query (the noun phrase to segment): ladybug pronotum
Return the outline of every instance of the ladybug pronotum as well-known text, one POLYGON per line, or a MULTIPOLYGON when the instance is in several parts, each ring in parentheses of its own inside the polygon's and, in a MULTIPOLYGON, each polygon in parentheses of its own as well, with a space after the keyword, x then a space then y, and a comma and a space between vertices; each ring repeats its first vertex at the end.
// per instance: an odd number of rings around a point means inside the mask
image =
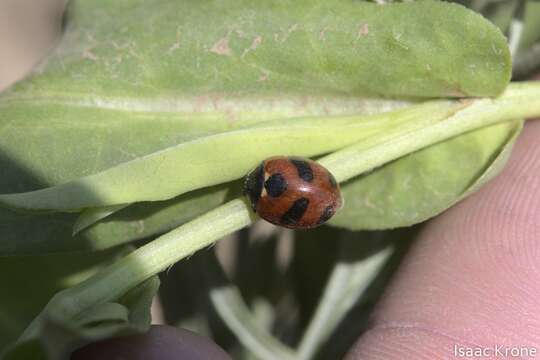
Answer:
POLYGON ((250 201, 253 209, 260 217, 273 224, 294 229, 308 229, 321 225, 331 218, 342 205, 342 201, 339 186, 331 173, 321 165, 309 159, 294 157, 277 156, 266 159, 247 175, 244 190, 250 201))

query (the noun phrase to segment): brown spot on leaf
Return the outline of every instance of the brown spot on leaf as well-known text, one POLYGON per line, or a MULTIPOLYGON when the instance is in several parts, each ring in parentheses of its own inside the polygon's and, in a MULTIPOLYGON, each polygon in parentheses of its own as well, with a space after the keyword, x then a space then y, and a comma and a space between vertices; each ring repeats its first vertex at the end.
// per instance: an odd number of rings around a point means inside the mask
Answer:
POLYGON ((229 46, 229 40, 226 36, 216 42, 209 51, 216 54, 224 56, 231 56, 232 54, 232 50, 229 46))
POLYGON ((250 47, 250 50, 254 50, 261 44, 263 39, 262 36, 256 36, 253 40, 253 41, 250 47))
POLYGON ((250 52, 256 50, 257 47, 261 44, 263 40, 262 36, 256 36, 253 40, 251 46, 244 50, 242 57, 243 57, 249 53, 250 52))
POLYGON ((365 36, 369 34, 369 26, 367 23, 363 23, 365 24, 360 25, 358 29, 357 36, 357 40, 363 36, 365 36))

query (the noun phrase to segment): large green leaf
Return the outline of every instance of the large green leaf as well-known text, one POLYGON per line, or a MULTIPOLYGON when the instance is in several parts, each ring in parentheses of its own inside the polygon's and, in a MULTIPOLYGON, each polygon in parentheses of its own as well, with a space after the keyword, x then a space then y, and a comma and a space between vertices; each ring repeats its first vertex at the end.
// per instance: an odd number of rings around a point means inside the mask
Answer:
MULTIPOLYGON (((91 106, 108 106, 132 109, 160 105, 164 108, 195 107, 196 95, 212 93, 218 102, 234 94, 276 94, 276 90, 305 94, 335 93, 405 96, 491 96, 501 92, 509 79, 509 56, 505 40, 497 28, 475 13, 455 4, 430 0, 384 6, 351 0, 312 1, 250 1, 186 0, 182 1, 104 0, 97 1, 78 0, 69 9, 69 29, 62 45, 48 64, 44 74, 21 86, 12 96, 27 98, 39 95, 42 101, 64 101, 91 106), (193 101, 186 103, 178 95, 190 96, 193 101), (136 99, 160 101, 150 104, 136 99)), ((203 98, 199 99, 199 108, 213 105, 203 98)))
MULTIPOLYGON (((0 100, 6 135, 0 145, 3 153, 43 185, 56 184, 105 169, 151 153, 154 160, 128 171, 122 167, 118 169, 125 177, 103 175, 100 181, 85 184, 86 198, 72 204, 62 204, 82 189, 68 186, 39 204, 27 204, 22 207, 65 209, 107 205, 133 201, 166 199, 181 193, 171 172, 172 164, 163 164, 158 150, 207 134, 213 134, 269 119, 330 113, 362 112, 363 103, 357 95, 444 96, 496 95, 503 90, 509 78, 509 58, 505 39, 495 27, 476 14, 458 5, 431 1, 384 6, 341 0, 319 3, 309 1, 289 2, 242 2, 196 1, 170 2, 76 1, 70 8, 68 29, 58 50, 35 76, 17 86, 0 100), (213 18, 215 26, 207 26, 203 19, 213 18), (117 198, 109 200, 111 190, 117 198)), ((266 132, 233 138, 220 147, 212 140, 192 149, 201 157, 219 161, 225 147, 244 154, 245 163, 253 163, 270 150, 256 151, 253 141, 267 149, 280 145, 282 151, 308 155, 325 152, 347 144, 346 134, 334 133, 335 143, 324 147, 316 139, 288 146, 271 141, 274 128, 268 128, 266 132)), ((183 191, 232 179, 241 173, 231 169, 229 178, 222 178, 213 161, 183 173, 180 182, 191 183, 183 191)), ((187 167, 186 159, 172 158, 173 163, 187 167)))
POLYGON ((354 230, 381 229, 408 226, 425 220, 445 210, 467 194, 476 190, 500 171, 508 158, 511 148, 521 129, 522 121, 517 121, 492 126, 471 132, 421 150, 390 163, 369 173, 352 179, 342 186, 343 195, 346 200, 344 206, 331 221, 332 225, 344 227, 354 230))
POLYGON ((147 111, 108 109, 97 106, 93 107, 70 106, 66 104, 41 104, 37 98, 34 102, 13 102, 0 98, 0 165, 2 169, 0 188, 3 193, 28 191, 47 186, 59 184, 82 176, 89 175, 160 150, 201 137, 239 129, 248 125, 276 118, 315 116, 345 113, 373 113, 405 106, 404 102, 356 99, 350 97, 337 99, 300 98, 264 103, 246 103, 234 121, 227 118, 227 106, 240 106, 244 104, 223 104, 214 112, 207 113, 187 112, 168 112, 158 108, 147 111))
POLYGON ((265 122, 259 125, 202 137, 173 146, 113 167, 98 173, 77 179, 57 186, 25 193, 0 195, 0 202, 15 207, 30 209, 76 210, 91 207, 114 205, 142 201, 164 200, 192 190, 233 180, 244 176, 260 159, 279 154, 292 154, 308 156, 317 155, 335 150, 382 131, 391 124, 371 118, 361 122, 354 115, 330 119, 323 118, 289 119, 265 122))
POLYGON ((238 183, 222 185, 194 191, 170 200, 155 202, 145 202, 134 204, 112 215, 83 231, 82 235, 97 248, 107 248, 111 246, 159 234, 177 227, 210 210, 222 204, 227 200, 240 194, 238 183))

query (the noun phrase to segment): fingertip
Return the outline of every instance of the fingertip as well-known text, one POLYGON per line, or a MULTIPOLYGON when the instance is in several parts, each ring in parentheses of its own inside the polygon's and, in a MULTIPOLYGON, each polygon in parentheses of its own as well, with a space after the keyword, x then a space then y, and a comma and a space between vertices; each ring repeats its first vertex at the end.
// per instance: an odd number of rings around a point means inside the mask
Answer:
POLYGON ((426 359, 452 357, 454 346, 526 346, 533 347, 540 343, 540 315, 537 311, 540 304, 540 225, 540 148, 537 143, 540 136, 540 121, 529 121, 517 142, 508 164, 501 174, 479 191, 425 225, 413 248, 404 261, 373 316, 373 327, 357 343, 349 354, 348 359, 382 359, 405 358, 426 359))
POLYGON ((152 325, 147 333, 109 339, 93 343, 85 346, 75 351, 71 356, 71 360, 116 360, 120 359, 141 360, 176 360, 180 359, 199 360, 231 360, 230 356, 211 340, 187 330, 163 325, 152 325))

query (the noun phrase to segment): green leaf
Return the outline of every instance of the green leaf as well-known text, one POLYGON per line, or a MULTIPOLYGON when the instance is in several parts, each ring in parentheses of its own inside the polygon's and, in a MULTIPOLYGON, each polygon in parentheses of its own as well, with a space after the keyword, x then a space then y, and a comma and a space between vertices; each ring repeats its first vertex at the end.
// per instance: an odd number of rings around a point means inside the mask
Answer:
POLYGON ((206 258, 206 275, 209 280, 211 288, 209 294, 210 299, 217 312, 233 333, 237 336, 238 340, 258 358, 265 360, 271 360, 277 358, 285 360, 295 360, 296 358, 294 351, 260 326, 250 309, 243 299, 239 289, 234 284, 229 282, 215 254, 211 253, 206 258))
POLYGON ((515 140, 521 129, 522 121, 515 121, 483 128, 428 147, 399 159, 369 173, 356 177, 342 185, 343 196, 346 200, 344 206, 329 223, 333 225, 355 230, 364 229, 384 229, 411 225, 425 220, 443 211, 468 194, 478 189, 481 185, 494 176, 503 168, 515 140))
POLYGON ((172 112, 159 107, 148 109, 109 109, 97 106, 72 106, 66 103, 56 104, 54 100, 44 104, 37 99, 33 101, 10 101, 0 96, 0 163, 2 170, 0 185, 2 192, 23 192, 57 184, 102 171, 119 164, 189 141, 206 136, 239 129, 248 125, 278 118, 313 116, 344 113, 373 113, 405 106, 406 102, 341 98, 328 99, 316 98, 306 98, 284 99, 266 103, 250 103, 232 102, 218 103, 215 111, 197 111, 195 103, 185 111, 172 112), (241 107, 233 120, 227 118, 227 109, 232 106, 241 107))
POLYGON ((160 284, 159 278, 157 275, 150 278, 128 292, 124 296, 119 299, 119 303, 129 310, 128 314, 128 319, 129 323, 139 329, 146 329, 151 323, 151 314, 150 310, 154 296, 157 294, 160 284))
MULTIPOLYGON (((165 200, 189 191, 233 180, 244 176, 260 159, 279 154, 292 154, 308 156, 317 155, 335 150, 382 131, 388 126, 392 126, 392 117, 369 117, 364 120, 357 116, 341 116, 337 117, 289 119, 270 121, 236 130, 197 138, 121 164, 98 173, 77 179, 57 186, 24 193, 0 195, 0 202, 17 208, 67 210, 122 204, 143 201, 165 200)), ((445 109, 455 105, 445 102, 440 105, 445 109)))
POLYGON ((160 104, 170 109, 186 103, 178 100, 179 95, 216 94, 221 101, 223 94, 275 94, 283 91, 303 94, 337 93, 402 96, 491 96, 502 92, 510 77, 510 59, 505 40, 498 29, 479 15, 459 5, 440 1, 426 0, 381 6, 370 3, 340 0, 320 1, 217 1, 186 0, 181 2, 130 0, 113 1, 109 0, 91 1, 74 1, 70 7, 68 31, 59 49, 49 62, 43 74, 20 86, 14 95, 18 97, 72 102, 77 104, 144 108, 148 104, 134 99, 158 99, 160 104))
MULTIPOLYGON (((331 273, 316 310, 310 322, 303 335, 297 350, 297 356, 298 360, 312 359, 319 349, 326 344, 338 325, 366 291, 380 273, 382 268, 387 265, 395 250, 392 246, 387 246, 377 250, 371 249, 372 255, 366 249, 366 244, 361 241, 359 234, 355 232, 356 238, 350 236, 347 242, 344 235, 340 240, 340 250, 339 257, 331 273)), ((381 239, 377 239, 382 243, 381 239)))
POLYGON ((238 183, 221 185, 194 191, 166 201, 156 202, 145 202, 134 204, 114 214, 85 230, 81 233, 96 248, 107 248, 119 244, 157 235, 173 229, 212 209, 217 207, 229 199, 240 194, 238 183))
POLYGON ((44 311, 39 319, 39 332, 33 336, 25 339, 8 348, 6 352, 2 354, 2 359, 9 360, 43 359, 56 360, 68 359, 72 351, 87 344, 112 337, 144 332, 150 325, 150 304, 159 286, 159 280, 155 275, 129 292, 120 299, 118 303, 110 302, 96 305, 79 314, 74 318, 68 316, 54 307, 44 311))
POLYGON ((86 228, 123 209, 130 204, 120 204, 106 207, 92 208, 87 209, 83 211, 77 219, 73 227, 73 235, 75 235, 86 228))
POLYGON ((72 228, 77 219, 76 214, 68 214, 58 213, 41 215, 18 213, 0 208, 0 216, 3 220, 0 224, 0 232, 3 236, 0 246, 0 255, 33 254, 106 249, 121 244, 161 234, 178 226, 218 206, 231 197, 239 195, 239 183, 233 183, 197 190, 166 201, 136 203, 114 213, 94 224, 82 230, 73 237, 72 228))
POLYGON ((72 227, 77 217, 76 214, 68 214, 60 213, 39 215, 16 212, 8 209, 0 208, 0 233, 1 237, 0 246, 0 256, 4 255, 27 254, 35 254, 52 253, 64 251, 91 250, 93 246, 87 243, 82 236, 72 237, 72 227))
POLYGON ((496 28, 476 14, 458 5, 432 1, 379 6, 362 2, 332 1, 319 4, 310 1, 288 2, 222 2, 108 1, 74 1, 69 10, 69 25, 63 40, 56 52, 27 80, 15 87, 0 99, 1 149, 11 176, 0 179, 0 191, 17 193, 75 181, 26 200, 16 195, 13 205, 27 208, 72 210, 138 201, 167 199, 196 188, 215 184, 242 176, 249 166, 276 148, 301 155, 320 154, 349 144, 353 134, 331 133, 332 144, 323 144, 309 133, 301 143, 290 137, 294 126, 272 136, 273 127, 243 136, 233 132, 254 124, 275 119, 328 115, 328 124, 334 115, 383 111, 384 102, 362 100, 357 95, 428 96, 474 96, 499 94, 509 81, 509 57, 504 38, 496 28), (200 168, 189 166, 190 150, 201 158, 233 152, 230 157, 217 157, 200 168), (169 156, 171 150, 189 143, 182 155, 169 156), (200 20, 209 17, 220 20, 210 27, 200 20), (292 143, 282 145, 279 134, 292 143), (182 164, 182 173, 179 177, 178 164, 182 164), (149 6, 153 16, 147 16, 149 6))
POLYGON ((0 299, 0 353, 9 343, 14 341, 54 294, 63 289, 74 285, 89 277, 112 260, 125 253, 125 249, 115 250, 90 254, 48 255, 17 257, 19 256, 0 257, 0 281, 3 290, 0 299))

